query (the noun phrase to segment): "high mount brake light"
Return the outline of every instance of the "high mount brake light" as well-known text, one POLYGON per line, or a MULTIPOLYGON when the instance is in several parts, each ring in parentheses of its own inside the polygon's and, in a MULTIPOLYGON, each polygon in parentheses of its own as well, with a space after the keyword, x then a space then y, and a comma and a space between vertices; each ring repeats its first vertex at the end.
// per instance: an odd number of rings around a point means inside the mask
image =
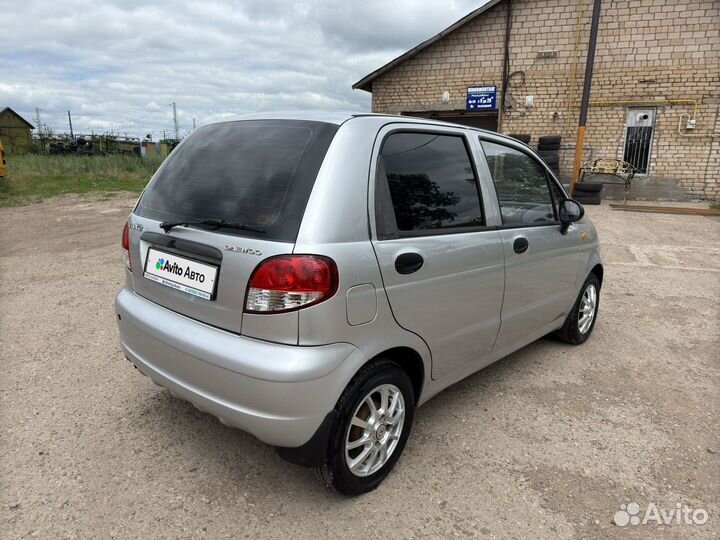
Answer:
POLYGON ((330 258, 314 255, 283 255, 269 258, 259 264, 250 277, 244 312, 264 314, 287 312, 315 305, 333 296, 338 287, 338 273, 336 263, 330 258))

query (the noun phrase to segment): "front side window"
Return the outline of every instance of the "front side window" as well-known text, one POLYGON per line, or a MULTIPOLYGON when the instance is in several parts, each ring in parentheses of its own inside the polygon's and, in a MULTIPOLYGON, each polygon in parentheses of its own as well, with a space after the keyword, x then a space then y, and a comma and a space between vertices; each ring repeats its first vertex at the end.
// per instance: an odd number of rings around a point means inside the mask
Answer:
POLYGON ((485 154, 490 171, 492 175, 504 225, 541 225, 545 223, 552 223, 556 221, 552 198, 546 172, 538 162, 528 155, 518 150, 504 145, 481 140, 481 144, 485 154))
POLYGON ((419 231, 434 231, 482 226, 484 222, 477 180, 463 136, 408 132, 390 134, 383 143, 378 164, 378 203, 377 208, 379 232, 395 229, 398 234, 415 234, 419 231))

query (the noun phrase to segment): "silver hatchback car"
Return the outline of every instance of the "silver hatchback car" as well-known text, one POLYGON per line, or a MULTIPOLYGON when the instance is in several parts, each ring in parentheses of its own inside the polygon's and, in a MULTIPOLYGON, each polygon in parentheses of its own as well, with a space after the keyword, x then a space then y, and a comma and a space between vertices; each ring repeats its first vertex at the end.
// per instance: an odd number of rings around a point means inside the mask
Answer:
POLYGON ((410 434, 415 408, 448 386, 551 332, 567 343, 580 344, 589 338, 596 320, 603 269, 595 228, 545 165, 526 145, 498 134, 438 121, 382 115, 325 113, 315 114, 255 115, 199 127, 177 147, 153 177, 130 216, 123 232, 127 282, 115 300, 122 350, 139 371, 180 398, 275 447, 287 460, 318 468, 326 482, 345 494, 359 494, 377 487, 398 460, 410 434))

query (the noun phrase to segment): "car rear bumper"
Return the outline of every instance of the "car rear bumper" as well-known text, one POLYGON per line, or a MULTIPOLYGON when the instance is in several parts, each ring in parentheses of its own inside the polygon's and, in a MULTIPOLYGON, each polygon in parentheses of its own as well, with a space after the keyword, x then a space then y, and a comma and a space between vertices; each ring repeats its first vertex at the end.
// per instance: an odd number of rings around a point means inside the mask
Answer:
POLYGON ((268 444, 292 448, 301 446, 308 442, 331 410, 357 367, 365 363, 364 354, 351 344, 339 343, 324 346, 304 347, 271 343, 233 334, 188 318, 158 305, 125 288, 118 295, 115 302, 122 349, 129 360, 143 373, 175 395, 216 416, 225 424, 247 431, 268 444))

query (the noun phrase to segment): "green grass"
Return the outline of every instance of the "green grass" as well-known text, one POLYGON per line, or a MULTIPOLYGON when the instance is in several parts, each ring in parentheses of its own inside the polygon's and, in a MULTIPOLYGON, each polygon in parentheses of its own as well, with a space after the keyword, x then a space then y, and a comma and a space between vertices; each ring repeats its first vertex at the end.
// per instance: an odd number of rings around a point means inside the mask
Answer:
POLYGON ((720 210, 720 203, 715 203, 710 205, 711 209, 718 210, 720 210))
POLYGON ((0 179, 0 207, 16 206, 36 202, 63 194, 77 194, 100 193, 105 197, 110 197, 115 192, 125 192, 140 193, 162 161, 158 158, 143 159, 133 155, 88 156, 27 154, 25 155, 7 156, 8 168, 8 177, 0 179))

